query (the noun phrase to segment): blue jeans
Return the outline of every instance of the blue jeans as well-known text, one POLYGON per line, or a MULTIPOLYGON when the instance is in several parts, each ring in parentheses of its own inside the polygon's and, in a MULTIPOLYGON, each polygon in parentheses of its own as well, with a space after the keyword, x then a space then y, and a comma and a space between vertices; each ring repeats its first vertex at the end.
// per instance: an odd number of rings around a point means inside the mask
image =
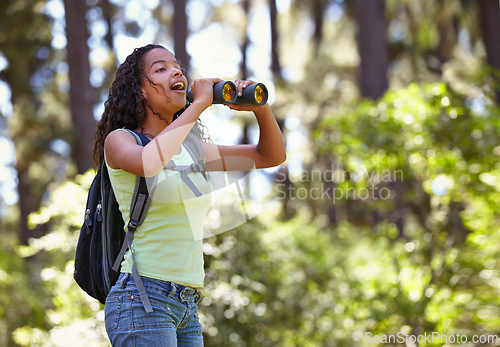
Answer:
POLYGON ((113 346, 121 347, 128 346, 162 347, 179 346, 203 346, 202 328, 198 318, 198 308, 197 304, 201 298, 201 294, 198 290, 175 283, 145 277, 141 277, 154 312, 146 313, 140 298, 131 274, 122 273, 108 295, 105 304, 105 325, 108 336, 113 346))

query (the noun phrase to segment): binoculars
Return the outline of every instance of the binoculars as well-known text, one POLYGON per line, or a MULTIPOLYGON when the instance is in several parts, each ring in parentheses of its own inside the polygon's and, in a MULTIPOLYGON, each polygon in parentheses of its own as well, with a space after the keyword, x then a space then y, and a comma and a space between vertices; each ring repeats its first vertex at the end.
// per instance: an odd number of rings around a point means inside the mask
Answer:
MULTIPOLYGON (((242 96, 237 96, 237 90, 235 84, 230 81, 224 81, 214 84, 213 89, 213 100, 212 104, 244 104, 260 106, 265 104, 268 99, 268 92, 266 86, 261 83, 255 83, 250 85, 243 89, 242 96)), ((187 100, 192 103, 193 99, 192 91, 189 91, 186 96, 187 100)))

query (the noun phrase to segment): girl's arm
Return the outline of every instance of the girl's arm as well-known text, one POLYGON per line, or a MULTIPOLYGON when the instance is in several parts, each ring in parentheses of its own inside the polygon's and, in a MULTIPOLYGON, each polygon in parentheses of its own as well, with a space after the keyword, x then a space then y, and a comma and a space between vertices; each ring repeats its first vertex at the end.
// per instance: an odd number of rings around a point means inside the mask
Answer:
MULTIPOLYGON (((278 165, 282 163, 286 160, 286 154, 283 136, 269 105, 259 106, 232 104, 227 106, 238 111, 253 111, 257 120, 260 131, 258 145, 242 145, 226 146, 207 143, 203 143, 206 159, 206 171, 226 171, 247 170, 270 167, 278 165)), ((235 81, 240 96, 242 89, 253 83, 252 81, 235 81)))

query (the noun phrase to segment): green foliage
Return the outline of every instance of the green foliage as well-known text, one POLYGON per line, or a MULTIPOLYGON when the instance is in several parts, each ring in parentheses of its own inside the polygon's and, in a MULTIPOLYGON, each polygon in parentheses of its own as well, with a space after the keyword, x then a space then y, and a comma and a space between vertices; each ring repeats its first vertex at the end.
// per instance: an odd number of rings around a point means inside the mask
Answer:
POLYGON ((16 241, 15 234, 3 232, 2 235, 2 242, 0 246, 0 286, 2 294, 0 297, 0 345, 9 345, 11 342, 10 332, 14 330, 17 326, 24 324, 40 328, 45 328, 43 317, 43 303, 37 294, 40 288, 36 279, 36 271, 30 269, 25 259, 19 257, 15 249, 16 241))
POLYGON ((402 223, 393 227, 394 231, 380 237, 387 238, 386 251, 393 259, 393 266, 384 267, 394 278, 388 277, 376 286, 378 297, 392 297, 390 318, 377 320, 370 328, 372 332, 396 334, 404 330, 417 334, 436 331, 466 334, 496 334, 499 328, 498 311, 499 273, 493 269, 497 266, 500 218, 496 212, 500 199, 498 182, 500 123, 495 115, 498 111, 487 96, 465 99, 441 83, 421 86, 414 84, 405 89, 391 91, 375 103, 366 101, 343 108, 325 119, 316 134, 319 146, 346 172, 357 174, 354 180, 348 177, 346 181, 359 189, 369 186, 379 190, 386 182, 372 179, 388 172, 401 174, 401 180, 393 179, 386 186, 391 192, 390 197, 370 200, 342 201, 351 213, 353 203, 362 214, 375 214, 382 217, 369 224, 379 233, 392 224, 394 213, 400 211, 402 223), (392 282, 394 287, 386 292, 382 289, 392 282))
POLYGON ((17 300, 10 298, 4 307, 9 308, 19 317, 15 320, 6 315, 1 321, 8 325, 12 335, 8 337, 14 344, 22 346, 66 346, 69 338, 78 346, 108 346, 104 328, 102 305, 85 294, 76 284, 73 278, 75 248, 81 226, 88 189, 95 172, 91 170, 84 175, 76 177, 76 181, 69 181, 59 186, 51 193, 49 202, 36 213, 31 214, 28 223, 31 228, 41 225, 50 225, 51 232, 42 238, 32 239, 29 246, 21 246, 11 247, 17 251, 11 258, 24 265, 17 273, 18 277, 29 283, 14 283, 17 300), (20 315, 19 307, 25 307, 24 315, 20 315))

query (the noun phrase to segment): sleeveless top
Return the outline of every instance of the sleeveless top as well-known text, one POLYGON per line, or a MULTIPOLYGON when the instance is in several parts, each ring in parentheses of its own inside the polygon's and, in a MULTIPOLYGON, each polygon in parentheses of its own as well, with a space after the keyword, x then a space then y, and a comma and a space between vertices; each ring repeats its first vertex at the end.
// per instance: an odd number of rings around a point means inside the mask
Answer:
MULTIPOLYGON (((203 227, 206 214, 210 206, 211 200, 210 188, 208 183, 201 173, 188 173, 189 177, 202 194, 198 198, 182 180, 178 171, 163 169, 158 175, 157 183, 148 212, 144 221, 136 230, 132 245, 139 275, 194 287, 203 287, 204 283, 203 240, 203 227)), ((137 176, 124 170, 110 168, 106 163, 110 179, 125 225, 128 223, 131 202, 137 176)), ((176 165, 191 165, 194 161, 186 148, 181 144, 181 152, 172 157, 176 165)), ((121 266, 121 272, 132 273, 132 257, 128 249, 121 266)))

